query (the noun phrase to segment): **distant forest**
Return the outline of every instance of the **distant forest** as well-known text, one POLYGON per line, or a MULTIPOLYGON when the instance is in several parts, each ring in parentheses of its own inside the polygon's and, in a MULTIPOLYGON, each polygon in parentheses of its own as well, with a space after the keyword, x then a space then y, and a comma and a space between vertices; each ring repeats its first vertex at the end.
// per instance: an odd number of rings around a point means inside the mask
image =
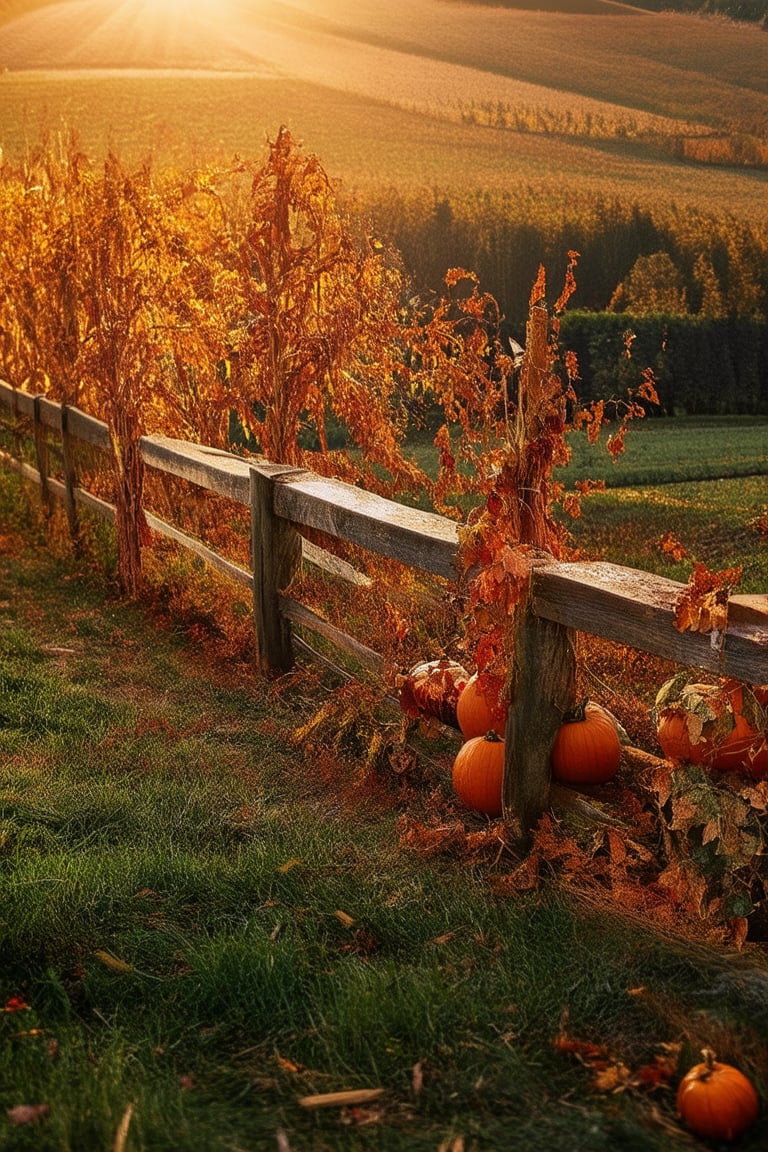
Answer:
MULTIPOLYGON (((646 9, 653 12, 673 11, 725 16, 733 20, 746 21, 768 25, 768 0, 627 0, 628 6, 646 9)), ((519 9, 535 8, 540 9, 546 8, 579 11, 588 11, 578 0, 573 5, 567 0, 556 0, 551 4, 537 3, 533 0, 464 0, 469 3, 476 3, 486 7, 501 7, 519 9)))
POLYGON ((564 193, 563 199, 520 191, 501 194, 468 192, 464 197, 424 193, 408 196, 389 190, 366 205, 378 229, 394 241, 418 293, 436 292, 448 267, 461 267, 475 272, 501 305, 508 336, 524 342, 530 292, 540 261, 546 265, 553 299, 559 291, 569 249, 580 253, 575 273, 577 289, 561 327, 563 346, 578 353, 584 398, 608 400, 619 382, 636 388, 645 365, 654 367, 663 413, 768 413, 768 228, 765 224, 741 222, 727 214, 709 215, 689 209, 649 208, 621 200, 564 193))
POLYGON ((735 20, 763 23, 768 23, 768 0, 631 0, 634 6, 656 11, 668 11, 695 12, 706 14, 723 15, 735 20))

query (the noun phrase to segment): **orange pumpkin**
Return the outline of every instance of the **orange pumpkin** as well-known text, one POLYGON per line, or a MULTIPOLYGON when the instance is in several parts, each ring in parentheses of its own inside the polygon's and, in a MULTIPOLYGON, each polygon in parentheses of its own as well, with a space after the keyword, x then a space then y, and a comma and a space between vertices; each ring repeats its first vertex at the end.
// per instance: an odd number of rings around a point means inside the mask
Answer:
POLYGON ((738 771, 744 767, 747 754, 750 748, 755 741, 757 734, 755 730, 740 712, 734 712, 734 728, 715 749, 711 761, 712 768, 726 771, 730 769, 738 771))
POLYGON ((702 1052, 703 1062, 690 1068, 679 1084, 676 1101, 678 1113, 692 1132, 707 1139, 732 1141, 756 1120, 759 1109, 759 1100, 753 1085, 741 1071, 730 1065, 717 1062, 713 1051, 705 1048, 702 1052))
MULTIPOLYGON (((744 702, 744 694, 742 685, 727 691, 733 714, 734 728, 717 747, 711 761, 712 767, 725 771, 731 770, 745 772, 757 778, 768 775, 768 732, 760 732, 743 716, 744 702)), ((753 686, 751 690, 755 700, 761 708, 766 708, 765 688, 753 686)))
POLYGON ((666 714, 659 718, 657 729, 658 740, 665 757, 675 763, 686 762, 697 764, 704 764, 713 749, 707 741, 691 742, 686 715, 680 712, 666 714))
POLYGON ((502 811, 502 791, 505 747, 504 742, 492 729, 484 735, 472 738, 462 745, 454 761, 452 772, 452 783, 457 796, 468 807, 492 816, 500 815, 502 811))
POLYGON ((469 673, 458 663, 446 657, 421 663, 411 669, 408 675, 398 678, 401 709, 414 718, 434 718, 447 725, 457 726, 456 710, 459 697, 469 678, 469 673))
MULTIPOLYGON (((745 705, 745 686, 730 680, 721 686, 705 684, 686 684, 667 701, 657 714, 657 734, 664 756, 675 762, 689 762, 724 771, 742 771, 758 777, 768 774, 768 739, 747 716, 757 719, 764 700, 764 688, 750 688, 748 701, 745 705), (700 712, 701 699, 706 702, 706 712, 700 712), (707 714, 715 714, 716 719, 707 719, 707 714)), ((674 685, 673 680, 661 690, 674 685)))
POLYGON ((742 769, 754 778, 759 779, 768 777, 768 731, 765 731, 750 743, 742 760, 742 769))
POLYGON ((459 696, 457 707, 457 720, 460 729, 466 740, 484 735, 492 729, 500 735, 504 732, 509 704, 500 698, 502 687, 501 678, 485 675, 482 680, 487 683, 487 691, 481 691, 478 685, 478 674, 474 673, 469 679, 459 696))
POLYGON ((559 782, 589 784, 606 782, 614 776, 619 766, 621 751, 620 740, 614 723, 599 705, 585 701, 565 717, 556 735, 551 754, 551 765, 554 778, 559 782))

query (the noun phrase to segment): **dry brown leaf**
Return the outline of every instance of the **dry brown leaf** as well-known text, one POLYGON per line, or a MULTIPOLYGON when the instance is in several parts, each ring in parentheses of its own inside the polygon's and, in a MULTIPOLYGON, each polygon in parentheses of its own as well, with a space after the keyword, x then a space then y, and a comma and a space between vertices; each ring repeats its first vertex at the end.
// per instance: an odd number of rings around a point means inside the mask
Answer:
POLYGON ((288 1072, 295 1073, 300 1072, 303 1066, 283 1057, 278 1054, 277 1057, 277 1061, 281 1068, 288 1072))
POLYGON ((302 1107, 310 1109, 325 1107, 346 1107, 370 1103, 382 1096, 385 1090, 384 1088, 347 1090, 335 1092, 311 1095, 300 1098, 298 1102, 302 1107))
POLYGON ((15 1013, 13 1012, 28 1010, 29 1006, 25 1000, 21 997, 15 996, 8 999, 1 1011, 8 1013, 15 1013))
POLYGON ((725 630, 727 623, 728 600, 731 590, 738 584, 743 569, 736 567, 715 573, 708 570, 704 564, 696 563, 685 590, 678 599, 675 606, 674 625, 678 631, 689 630, 702 633, 721 632, 725 630))
POLYGON ((334 914, 339 921, 348 928, 355 924, 355 919, 344 911, 337 909, 334 914))
POLYGON ((42 1118, 48 1114, 51 1107, 47 1104, 38 1104, 36 1105, 18 1105, 7 1110, 6 1113, 10 1120, 15 1125, 24 1125, 32 1123, 42 1118))
POLYGON ((340 1119, 342 1123, 348 1126, 354 1125, 361 1126, 368 1125, 380 1122, 383 1117, 383 1110, 379 1108, 365 1108, 355 1105, 342 1108, 340 1119))
POLYGON ((418 1061, 413 1065, 412 1072, 412 1090, 415 1096, 421 1093, 423 1086, 423 1081, 424 1061, 418 1061))
POLYGON ((610 1064, 605 1068, 597 1070, 591 1081, 591 1088, 595 1091, 606 1093, 615 1093, 625 1090, 629 1085, 631 1078, 630 1068, 620 1062, 610 1064))
POLYGON ((135 1106, 131 1101, 128 1105, 122 1117, 116 1133, 113 1145, 113 1152, 124 1152, 130 1123, 135 1106))
POLYGON ((93 953, 104 965, 114 971, 125 974, 133 972, 133 966, 125 961, 114 956, 104 949, 98 949, 93 953))

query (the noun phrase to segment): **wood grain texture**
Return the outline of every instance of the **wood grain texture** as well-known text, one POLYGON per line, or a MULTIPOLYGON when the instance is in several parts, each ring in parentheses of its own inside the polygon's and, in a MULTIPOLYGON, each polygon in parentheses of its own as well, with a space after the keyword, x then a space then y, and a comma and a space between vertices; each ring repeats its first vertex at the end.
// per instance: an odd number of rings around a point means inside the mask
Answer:
POLYGON ((190 443, 169 437, 155 436, 144 436, 140 442, 142 457, 146 465, 182 478, 247 506, 250 502, 249 461, 220 450, 190 443))
POLYGON ((80 528, 75 493, 77 482, 76 458, 74 448, 74 438, 70 430, 70 421, 71 409, 67 406, 62 406, 60 414, 61 420, 61 434, 62 462, 65 492, 64 497, 64 504, 70 537, 77 552, 80 546, 80 528))
POLYGON ((532 829, 548 804, 551 778, 550 756, 556 733, 566 712, 573 706, 576 680, 576 657, 570 631, 561 625, 534 615, 530 605, 520 607, 517 620, 514 659, 515 671, 505 733, 505 762, 503 782, 503 812, 512 834, 524 847, 528 843, 532 829))
MULTIPOLYGON (((686 665, 753 683, 768 683, 768 594, 731 597, 728 624, 726 633, 696 634, 674 628, 675 605, 686 586, 663 577, 602 562, 544 564, 534 571, 532 610, 538 616, 571 629, 585 632, 686 665)), ((259 461, 263 476, 283 477, 275 487, 272 514, 280 521, 315 528, 416 568, 454 580, 458 540, 458 525, 442 516, 409 508, 348 484, 301 471, 287 475, 285 466, 259 461)), ((141 449, 144 462, 248 506, 251 496, 249 472, 252 462, 221 450, 166 437, 142 437, 141 449)), ((36 405, 40 421, 45 427, 62 428, 60 406, 0 382, 0 405, 20 415, 34 418, 36 405)), ((70 407, 65 420, 69 435, 102 448, 111 447, 107 425, 70 407)), ((360 584, 368 579, 344 564, 306 542, 304 549, 306 558, 360 584)), ((42 457, 36 470, 4 453, 1 458, 28 479, 45 484, 47 465, 42 457)), ((78 490, 76 501, 84 504, 84 495, 78 490)))
MULTIPOLYGON (((264 674, 287 672, 294 664, 290 622, 280 611, 279 594, 285 591, 300 570, 302 550, 301 537, 292 525, 275 514, 274 497, 276 486, 277 466, 269 465, 265 468, 252 464, 249 471, 254 618, 259 666, 264 674)), ((295 469, 283 466, 283 473, 295 473, 295 469)))
POLYGON ((683 664, 753 683, 764 683, 768 674, 768 613, 762 613, 752 604, 750 618, 732 623, 725 633, 698 634, 678 631, 674 626, 675 605, 686 586, 678 582, 642 571, 599 562, 546 564, 534 570, 532 581, 532 606, 535 613, 543 618, 683 664))
POLYGON ((370 578, 343 559, 338 557, 308 540, 302 539, 302 546, 303 560, 327 572, 359 587, 371 587, 373 582, 370 578))
POLYGON ((82 441, 94 447, 111 452, 112 446, 108 427, 106 423, 81 411, 75 407, 67 407, 67 427, 72 437, 82 441))
POLYGON ((318 529, 399 561, 409 566, 455 580, 457 573, 454 565, 458 546, 458 529, 454 522, 436 514, 411 508, 343 482, 318 476, 308 473, 306 478, 284 484, 276 491, 275 510, 278 515, 297 523, 318 529))
POLYGON ((45 427, 40 416, 46 405, 45 397, 39 396, 34 396, 34 413, 33 434, 36 462, 40 479, 41 493, 44 512, 47 518, 52 514, 52 504, 49 486, 50 460, 49 446, 45 427))
POLYGON ((60 432, 62 424, 62 406, 58 403, 50 400, 44 395, 35 396, 35 418, 43 427, 48 428, 54 431, 60 432))

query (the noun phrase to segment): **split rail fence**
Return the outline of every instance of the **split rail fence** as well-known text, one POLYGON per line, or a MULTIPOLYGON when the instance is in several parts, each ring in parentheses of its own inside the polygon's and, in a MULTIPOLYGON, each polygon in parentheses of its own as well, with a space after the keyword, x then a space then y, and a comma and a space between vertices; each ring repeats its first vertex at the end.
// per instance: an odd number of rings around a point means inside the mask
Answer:
MULTIPOLYGON (((293 467, 235 456, 225 451, 161 436, 146 436, 140 441, 144 464, 251 508, 251 571, 235 564, 172 525, 146 511, 149 529, 172 539, 236 583, 252 590, 254 619, 260 667, 267 673, 292 667, 295 647, 307 647, 292 625, 315 631, 373 671, 383 672, 383 657, 334 626, 286 593, 303 560, 316 564, 349 581, 368 582, 354 567, 302 537, 301 529, 313 529, 450 581, 457 580, 458 529, 454 521, 433 513, 413 509, 348 484, 293 467)), ((706 634, 677 630, 673 625, 675 606, 685 586, 668 578, 603 562, 559 562, 544 559, 533 567, 528 604, 518 631, 516 658, 519 674, 505 733, 504 812, 526 835, 548 803, 550 788, 549 755, 562 715, 573 703, 575 667, 573 632, 584 632, 687 666, 754 684, 768 683, 768 594, 735 596, 729 600, 727 628, 706 634)), ((16 443, 21 445, 21 428, 31 426, 35 466, 10 452, 0 451, 0 463, 41 487, 43 501, 62 500, 74 535, 80 507, 114 522, 115 506, 79 486, 72 443, 77 440, 112 454, 108 425, 76 409, 0 383, 0 407, 15 415, 16 443), (54 446, 59 454, 59 466, 50 467, 54 446)))

